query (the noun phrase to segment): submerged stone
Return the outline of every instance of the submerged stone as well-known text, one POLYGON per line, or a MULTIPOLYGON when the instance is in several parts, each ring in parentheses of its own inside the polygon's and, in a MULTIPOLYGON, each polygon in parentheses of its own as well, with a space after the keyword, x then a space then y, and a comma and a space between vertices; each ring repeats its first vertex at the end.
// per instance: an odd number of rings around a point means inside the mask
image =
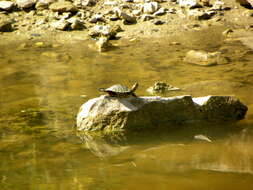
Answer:
POLYGON ((210 96, 194 98, 188 95, 184 96, 168 97, 165 98, 157 97, 143 97, 117 98, 106 96, 102 96, 90 100, 83 104, 81 107, 77 117, 77 129, 82 131, 103 131, 107 132, 126 131, 147 130, 151 128, 158 128, 180 123, 199 122, 216 122, 235 121, 243 119, 247 111, 247 107, 236 98, 232 96, 210 96))
POLYGON ((184 61, 190 63, 202 66, 212 66, 220 64, 226 64, 228 63, 228 59, 221 54, 221 52, 211 52, 199 51, 191 50, 189 51, 188 51, 184 59, 184 61))

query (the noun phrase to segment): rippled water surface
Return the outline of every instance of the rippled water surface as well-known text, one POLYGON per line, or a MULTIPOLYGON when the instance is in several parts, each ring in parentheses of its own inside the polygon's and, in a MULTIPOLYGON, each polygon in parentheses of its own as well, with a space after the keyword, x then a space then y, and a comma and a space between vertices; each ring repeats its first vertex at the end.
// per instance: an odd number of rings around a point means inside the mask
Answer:
POLYGON ((222 190, 226 189, 235 190, 253 190, 253 111, 253 56, 251 50, 243 46, 237 41, 233 41, 207 40, 205 44, 200 45, 201 39, 179 45, 174 45, 165 40, 155 40, 124 42, 112 51, 100 54, 88 47, 87 43, 75 43, 68 45, 54 44, 53 46, 35 47, 35 42, 29 42, 26 46, 18 44, 12 44, 0 48, 0 178, 1 190, 11 190, 78 189, 105 190, 144 189, 169 189, 186 190, 209 189, 222 190), (168 132, 136 135, 130 137, 116 136, 109 139, 98 139, 82 134, 77 134, 75 130, 75 116, 81 104, 87 100, 102 94, 96 90, 100 87, 106 87, 116 83, 122 83, 131 86, 137 80, 140 84, 137 95, 148 95, 146 89, 157 81, 164 81, 183 90, 179 92, 174 92, 168 95, 190 94, 194 96, 202 96, 211 94, 224 95, 235 95, 249 107, 246 119, 236 124, 189 127, 168 132), (184 53, 192 49, 202 49, 210 51, 222 51, 230 60, 230 64, 208 67, 204 67, 193 65, 183 62, 184 53), (208 142, 194 139, 199 133, 209 137, 213 142, 208 142))

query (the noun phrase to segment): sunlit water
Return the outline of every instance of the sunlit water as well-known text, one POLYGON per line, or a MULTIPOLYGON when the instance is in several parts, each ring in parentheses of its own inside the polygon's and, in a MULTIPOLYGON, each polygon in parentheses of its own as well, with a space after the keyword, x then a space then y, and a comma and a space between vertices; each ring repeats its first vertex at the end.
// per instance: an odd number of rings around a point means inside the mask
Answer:
POLYGON ((217 190, 253 190, 253 184, 253 119, 253 58, 252 51, 235 41, 225 42, 219 40, 202 43, 195 41, 179 45, 172 45, 167 41, 152 40, 123 43, 112 51, 100 54, 88 47, 87 43, 81 43, 51 47, 37 48, 33 46, 34 42, 29 43, 27 48, 18 48, 19 44, 11 44, 0 49, 0 175, 1 190, 25 190, 30 189, 39 190, 89 189, 93 190, 156 189, 196 190, 200 189, 217 190), (181 129, 159 133, 145 134, 141 135, 135 134, 131 137, 122 136, 112 140, 96 139, 75 132, 75 117, 81 104, 87 100, 101 94, 97 89, 101 87, 106 87, 116 83, 121 83, 131 86, 137 80, 140 84, 137 95, 148 95, 146 89, 157 81, 164 81, 183 90, 179 92, 174 92, 168 95, 190 94, 194 96, 203 96, 211 94, 224 95, 235 95, 249 107, 246 119, 236 124, 202 126, 196 128, 189 126, 185 129, 181 129), (210 67, 204 67, 193 65, 183 62, 184 53, 192 49, 202 49, 212 51, 222 50, 224 54, 230 58, 230 64, 210 67), (213 142, 208 142, 194 139, 197 134, 207 135, 213 142))

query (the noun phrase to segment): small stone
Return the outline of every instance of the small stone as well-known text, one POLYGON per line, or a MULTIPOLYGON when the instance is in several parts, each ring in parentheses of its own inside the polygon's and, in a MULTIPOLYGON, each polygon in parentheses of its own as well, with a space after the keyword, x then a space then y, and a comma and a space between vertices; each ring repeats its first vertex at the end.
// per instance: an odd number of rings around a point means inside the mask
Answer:
POLYGON ((96 23, 100 21, 100 22, 104 22, 105 21, 103 17, 103 15, 99 14, 97 14, 93 16, 89 21, 91 23, 96 23))
POLYGON ((236 3, 237 1, 240 5, 253 8, 253 1, 251 0, 236 0, 236 3))
POLYGON ((149 14, 144 14, 141 16, 141 20, 144 21, 148 21, 154 19, 155 17, 149 14))
POLYGON ((85 28, 83 24, 83 22, 82 22, 78 19, 73 17, 67 20, 67 22, 69 22, 71 24, 70 27, 72 30, 80 30, 84 28, 85 28))
POLYGON ((210 7, 211 6, 210 1, 211 0, 199 0, 200 3, 204 6, 210 7))
POLYGON ((76 12, 77 10, 76 6, 74 6, 71 2, 67 1, 59 1, 61 2, 56 2, 51 4, 49 7, 49 9, 55 12, 61 12, 59 13, 68 12, 76 12))
POLYGON ((166 9, 165 8, 161 8, 153 14, 155 15, 153 16, 161 16, 165 14, 166 14, 166 9))
POLYGON ((112 45, 109 43, 109 39, 107 37, 103 36, 101 36, 96 43, 96 45, 98 49, 99 52, 103 52, 108 50, 108 46, 109 47, 112 45))
POLYGON ((13 21, 7 20, 0 20, 0 32, 9 32, 13 31, 12 22, 13 21))
POLYGON ((119 17, 118 16, 114 14, 115 15, 110 16, 109 19, 109 20, 114 21, 120 20, 119 19, 119 17))
POLYGON ((121 12, 120 17, 121 18, 122 18, 125 24, 131 24, 136 23, 136 18, 133 16, 127 14, 123 12, 121 12))
POLYGON ((167 12, 172 14, 176 14, 177 10, 174 8, 169 8, 167 11, 167 12))
POLYGON ((211 11, 195 10, 189 10, 188 12, 188 16, 197 20, 207 20, 209 19, 217 13, 215 11, 211 11))
POLYGON ((229 34, 233 33, 233 30, 232 29, 228 29, 226 30, 222 33, 224 36, 228 36, 229 34))
POLYGON ((161 81, 157 82, 152 86, 147 89, 147 92, 151 94, 162 94, 167 93, 171 91, 180 91, 181 89, 168 84, 164 82, 159 82, 161 81))
POLYGON ((110 26, 99 25, 95 25, 91 30, 89 33, 90 36, 94 38, 98 37, 99 36, 109 36, 110 34, 111 29, 110 26))
POLYGON ((142 10, 138 9, 140 10, 134 10, 133 9, 132 14, 136 16, 140 16, 142 12, 142 10))
POLYGON ((164 21, 159 20, 155 20, 153 23, 156 25, 161 25, 165 23, 164 21))
POLYGON ((219 11, 232 9, 230 7, 226 6, 224 2, 219 0, 216 0, 213 4, 211 10, 218 10, 219 11))
POLYGON ((115 7, 114 9, 113 7, 113 11, 116 16, 120 17, 120 16, 122 12, 120 8, 119 7, 115 7))
POLYGON ((12 1, 0 1, 0 10, 9 11, 13 8, 14 4, 12 1))
POLYGON ((70 25, 70 23, 63 19, 60 20, 55 22, 54 21, 51 25, 52 27, 58 30, 67 30, 70 25))
POLYGON ((108 0, 104 2, 104 5, 107 6, 117 6, 118 4, 118 2, 116 1, 108 0))
POLYGON ((186 57, 185 56, 184 61, 190 63, 202 66, 212 66, 220 64, 226 64, 228 63, 228 59, 227 58, 222 56, 221 52, 209 52, 201 51, 189 50, 191 51, 187 52, 186 57))
POLYGON ((16 0, 16 2, 18 6, 19 7, 24 9, 29 8, 30 8, 35 5, 35 2, 37 1, 33 0, 16 0))
POLYGON ((201 7, 199 3, 198 4, 198 0, 178 0, 178 3, 180 7, 185 7, 194 8, 201 7))
POLYGON ((43 10, 48 8, 50 4, 54 3, 55 2, 57 1, 55 0, 38 0, 35 7, 37 10, 43 10))
POLYGON ((92 6, 96 5, 96 1, 94 0, 74 0, 74 3, 73 4, 78 8, 84 8, 88 6, 92 6))
POLYGON ((143 8, 143 13, 150 13, 151 14, 157 11, 159 7, 159 4, 156 2, 151 2, 147 3, 144 3, 143 8))

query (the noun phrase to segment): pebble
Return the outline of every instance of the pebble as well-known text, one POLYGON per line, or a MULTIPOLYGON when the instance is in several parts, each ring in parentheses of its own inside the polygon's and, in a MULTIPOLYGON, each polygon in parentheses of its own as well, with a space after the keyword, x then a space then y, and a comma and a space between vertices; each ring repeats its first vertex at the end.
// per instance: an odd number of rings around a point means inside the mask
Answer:
POLYGON ((34 6, 36 1, 34 0, 16 0, 16 2, 18 6, 19 7, 23 9, 29 8, 33 6, 33 4, 34 6))
POLYGON ((153 14, 155 15, 153 16, 161 16, 165 14, 166 14, 166 9, 165 8, 161 8, 153 14))
POLYGON ((135 17, 128 14, 124 12, 121 12, 120 17, 121 18, 123 19, 125 25, 126 24, 131 24, 136 23, 136 18, 135 17))
POLYGON ((13 8, 14 4, 12 1, 0 1, 0 10, 2 10, 9 11, 13 8))
POLYGON ((226 64, 228 63, 228 59, 222 56, 221 52, 209 52, 201 51, 191 50, 189 51, 188 51, 184 59, 184 61, 190 63, 202 66, 212 66, 220 64, 226 64))
POLYGON ((53 3, 49 6, 49 8, 50 10, 61 13, 66 12, 76 12, 77 10, 76 6, 74 6, 71 2, 67 1, 61 1, 53 3))
POLYGON ((60 20, 52 23, 51 22, 51 26, 56 29, 59 30, 67 30, 70 25, 70 23, 63 19, 60 20))
POLYGON ((151 2, 147 3, 144 3, 143 8, 143 13, 151 13, 151 14, 157 11, 159 7, 159 4, 156 2, 151 2))
POLYGON ((144 14, 141 16, 141 20, 144 21, 148 21, 154 19, 155 17, 149 14, 144 14))
POLYGON ((10 20, 0 20, 0 32, 11 32, 13 29, 12 25, 12 21, 10 20))
POLYGON ((159 20, 155 20, 153 23, 156 25, 161 25, 165 23, 164 21, 159 20))

